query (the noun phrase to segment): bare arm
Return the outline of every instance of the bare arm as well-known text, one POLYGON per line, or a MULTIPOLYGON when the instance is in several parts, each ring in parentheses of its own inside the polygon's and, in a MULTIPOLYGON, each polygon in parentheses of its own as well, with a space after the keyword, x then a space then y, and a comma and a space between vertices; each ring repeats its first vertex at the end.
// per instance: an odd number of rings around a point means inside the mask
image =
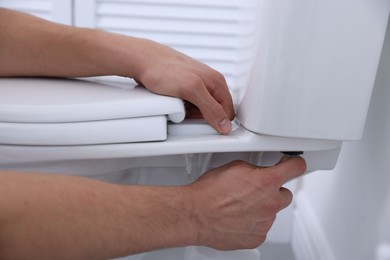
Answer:
POLYGON ((206 173, 192 185, 180 187, 156 187, 115 185, 78 177, 26 173, 0 172, 0 259, 104 259, 161 248, 191 245, 203 245, 225 250, 256 247, 263 242, 275 218, 276 213, 291 202, 292 196, 288 190, 280 188, 283 183, 303 173, 305 169, 305 162, 300 158, 293 158, 269 168, 256 167, 242 162, 234 162, 206 173))
POLYGON ((128 186, 121 186, 79 177, 45 174, 6 172, 0 172, 0 259, 106 259, 159 248, 184 245, 194 242, 194 228, 188 220, 190 212, 189 205, 185 203, 188 199, 184 188, 128 186))
POLYGON ((72 77, 110 75, 115 75, 134 78, 150 90, 156 93, 178 97, 188 101, 197 106, 206 120, 217 130, 222 133, 228 133, 231 128, 230 120, 234 117, 232 101, 224 78, 220 73, 197 61, 168 47, 149 40, 109 33, 97 30, 72 27, 49 22, 26 14, 0 8, 0 76, 41 76, 72 77))

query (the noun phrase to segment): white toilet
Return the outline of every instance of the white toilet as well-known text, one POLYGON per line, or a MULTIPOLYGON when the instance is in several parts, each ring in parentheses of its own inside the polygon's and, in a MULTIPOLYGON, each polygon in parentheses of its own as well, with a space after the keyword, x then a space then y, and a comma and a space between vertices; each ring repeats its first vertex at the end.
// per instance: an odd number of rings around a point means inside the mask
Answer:
MULTIPOLYGON (((343 0, 319 1, 300 0, 293 3, 287 1, 259 0, 258 34, 250 78, 237 99, 238 114, 231 134, 224 136, 218 134, 202 120, 184 120, 185 114, 183 103, 180 99, 153 94, 131 83, 120 84, 78 79, 31 78, 0 78, 0 169, 4 169, 71 174, 121 183, 138 183, 179 185, 191 182, 208 169, 236 159, 242 159, 258 165, 273 165, 285 152, 301 154, 306 159, 309 171, 334 168, 343 141, 359 139, 362 134, 383 41, 390 8, 390 1, 343 0)), ((244 260, 258 260, 260 256, 257 250, 240 251, 229 253, 206 249, 189 247, 185 249, 170 249, 158 254, 160 258, 166 254, 168 259, 238 259, 237 254, 244 260)), ((130 257, 128 259, 156 259, 153 252, 130 257)))
MULTIPOLYGON (((219 135, 203 120, 184 120, 185 113, 183 103, 180 99, 153 94, 145 89, 134 85, 121 86, 104 83, 73 79, 33 78, 2 78, 0 82, 1 95, 0 100, 0 139, 1 147, 0 162, 2 168, 82 174, 84 170, 89 168, 90 161, 84 167, 82 160, 119 160, 123 158, 126 165, 116 162, 116 167, 148 166, 152 163, 146 158, 151 156, 188 155, 177 166, 189 165, 197 154, 238 152, 272 152, 262 156, 262 160, 271 160, 270 164, 274 163, 282 156, 282 152, 305 152, 304 156, 321 157, 321 161, 313 161, 314 165, 309 164, 309 170, 333 168, 342 141, 314 139, 291 138, 256 134, 247 130, 237 121, 233 122, 233 132, 226 136, 219 135), (76 164, 81 168, 80 173, 76 168, 76 164)), ((158 160, 156 166, 160 165, 165 158, 158 160)), ((106 168, 103 172, 111 172, 106 168)))

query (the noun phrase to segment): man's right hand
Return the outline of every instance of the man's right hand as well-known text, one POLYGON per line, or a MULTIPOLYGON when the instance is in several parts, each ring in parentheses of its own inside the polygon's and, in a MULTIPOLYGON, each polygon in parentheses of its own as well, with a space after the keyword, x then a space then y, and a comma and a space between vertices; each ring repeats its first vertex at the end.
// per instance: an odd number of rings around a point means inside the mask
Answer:
POLYGON ((289 158, 285 157, 275 166, 266 168, 254 166, 241 161, 235 161, 216 169, 210 171, 202 176, 194 183, 190 187, 191 194, 193 199, 194 216, 197 226, 197 239, 196 244, 208 246, 220 250, 227 250, 249 248, 256 248, 265 241, 266 236, 274 221, 278 212, 289 205, 292 200, 292 194, 288 189, 281 187, 284 183, 303 174, 307 168, 305 162, 301 157, 289 158))

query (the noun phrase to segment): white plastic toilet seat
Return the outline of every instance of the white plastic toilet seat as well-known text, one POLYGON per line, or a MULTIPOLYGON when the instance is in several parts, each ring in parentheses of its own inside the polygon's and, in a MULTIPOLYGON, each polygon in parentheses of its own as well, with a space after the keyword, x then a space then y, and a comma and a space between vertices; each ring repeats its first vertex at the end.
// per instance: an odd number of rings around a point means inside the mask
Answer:
POLYGON ((0 80, 0 143, 16 145, 74 145, 120 143, 154 141, 167 139, 167 121, 180 122, 186 117, 183 103, 180 99, 154 94, 143 88, 132 86, 121 88, 104 83, 100 83, 83 80, 69 79, 39 78, 5 78, 0 80))
POLYGON ((167 118, 176 123, 182 121, 185 115, 183 102, 179 99, 153 94, 144 89, 130 86, 124 89, 118 88, 107 84, 90 82, 82 80, 48 79, 9 79, 0 79, 0 169, 31 169, 31 165, 63 161, 111 159, 118 158, 134 158, 183 154, 242 152, 276 152, 276 157, 280 156, 280 151, 305 151, 304 156, 308 163, 308 170, 329 169, 334 168, 342 141, 276 137, 253 133, 239 125, 234 127, 229 135, 219 135, 204 121, 188 121, 167 127, 167 118), (166 139, 164 142, 152 142, 166 139))

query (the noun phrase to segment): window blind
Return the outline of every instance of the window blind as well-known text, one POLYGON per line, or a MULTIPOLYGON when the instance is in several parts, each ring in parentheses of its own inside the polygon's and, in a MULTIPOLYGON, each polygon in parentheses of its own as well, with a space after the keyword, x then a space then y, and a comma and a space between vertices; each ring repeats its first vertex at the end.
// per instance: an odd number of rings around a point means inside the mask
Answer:
POLYGON ((32 14, 41 18, 57 22, 67 24, 72 24, 72 0, 0 0, 0 7, 2 7, 20 11, 32 14))
POLYGON ((50 0, 0 0, 0 7, 2 7, 20 11, 30 13, 45 19, 52 20, 52 1, 50 0))

